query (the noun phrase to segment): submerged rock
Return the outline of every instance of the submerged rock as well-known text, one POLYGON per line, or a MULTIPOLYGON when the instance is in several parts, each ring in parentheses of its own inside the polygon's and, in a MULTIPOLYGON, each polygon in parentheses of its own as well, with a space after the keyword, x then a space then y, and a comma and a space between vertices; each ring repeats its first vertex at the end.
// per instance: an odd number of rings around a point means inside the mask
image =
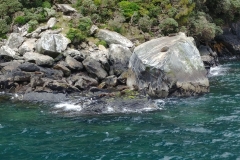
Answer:
POLYGON ((188 96, 196 94, 208 92, 209 90, 209 82, 206 76, 207 73, 205 69, 198 50, 193 42, 193 38, 187 36, 183 33, 179 33, 178 35, 170 37, 164 37, 152 40, 145 43, 135 48, 134 52, 130 59, 129 66, 133 74, 127 78, 132 83, 130 87, 133 87, 146 90, 149 95, 153 97, 165 97, 173 95, 176 96, 188 96))

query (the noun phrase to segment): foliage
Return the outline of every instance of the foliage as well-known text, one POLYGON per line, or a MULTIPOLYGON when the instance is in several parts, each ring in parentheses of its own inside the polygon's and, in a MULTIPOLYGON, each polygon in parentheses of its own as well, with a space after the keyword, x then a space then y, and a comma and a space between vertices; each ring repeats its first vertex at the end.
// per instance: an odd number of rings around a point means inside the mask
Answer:
POLYGON ((170 33, 176 33, 178 28, 178 24, 177 21, 172 18, 166 18, 168 19, 164 19, 160 24, 159 27, 165 35, 166 35, 170 33))
POLYGON ((51 8, 51 3, 47 1, 45 1, 42 3, 42 7, 45 8, 51 8))
POLYGON ((119 6, 122 11, 124 16, 128 19, 130 19, 133 15, 134 13, 139 11, 140 8, 139 5, 135 4, 137 3, 126 1, 120 1, 122 2, 118 3, 119 6))
POLYGON ((15 18, 14 22, 17 24, 23 25, 26 24, 27 20, 26 21, 26 17, 22 16, 19 16, 15 18))
POLYGON ((79 43, 85 40, 86 38, 86 37, 80 30, 72 28, 70 28, 66 35, 68 39, 69 38, 70 39, 72 43, 79 43))
POLYGON ((84 18, 80 18, 79 21, 78 29, 82 30, 80 31, 88 32, 90 29, 92 25, 92 22, 90 18, 88 17, 82 17, 84 18))
POLYGON ((98 41, 96 45, 99 46, 97 45, 102 45, 106 47, 107 47, 107 42, 103 40, 99 40, 101 41, 98 41))
POLYGON ((138 22, 139 28, 143 31, 145 32, 150 31, 153 21, 151 20, 149 16, 144 16, 140 18, 138 22))
POLYGON ((7 33, 9 29, 9 25, 7 23, 5 19, 0 19, 0 37, 3 38, 4 38, 6 33, 7 33))
POLYGON ((28 33, 31 33, 33 31, 37 28, 38 22, 37 20, 31 20, 28 22, 29 26, 28 33))

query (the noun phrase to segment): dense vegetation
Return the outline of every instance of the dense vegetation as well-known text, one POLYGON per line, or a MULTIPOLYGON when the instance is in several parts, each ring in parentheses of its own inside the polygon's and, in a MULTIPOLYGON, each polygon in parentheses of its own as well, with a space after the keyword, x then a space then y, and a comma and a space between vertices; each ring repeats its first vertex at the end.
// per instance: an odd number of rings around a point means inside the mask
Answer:
MULTIPOLYGON (((89 36, 89 29, 92 24, 97 24, 97 26, 110 29, 118 32, 124 35, 140 40, 148 39, 148 37, 165 35, 181 31, 185 32, 200 41, 207 42, 214 38, 218 34, 222 32, 221 27, 231 22, 238 20, 240 13, 240 0, 127 0, 72 0, 73 5, 72 6, 78 10, 80 15, 69 23, 69 32, 67 33, 68 37, 76 42, 82 41, 89 36)), ((30 27, 29 32, 33 31, 39 23, 45 22, 51 17, 56 15, 55 11, 51 9, 55 3, 69 3, 71 0, 0 0, 0 37, 4 38, 11 31, 14 24, 21 25, 28 23, 30 27)))

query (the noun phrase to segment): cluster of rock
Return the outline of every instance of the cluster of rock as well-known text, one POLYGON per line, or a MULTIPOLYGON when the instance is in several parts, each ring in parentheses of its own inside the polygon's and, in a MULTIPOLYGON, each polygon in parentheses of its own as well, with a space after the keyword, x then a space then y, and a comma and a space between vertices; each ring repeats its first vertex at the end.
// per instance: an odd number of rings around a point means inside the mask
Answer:
POLYGON ((124 85, 126 84, 126 71, 128 67, 128 62, 132 53, 129 49, 134 46, 131 41, 117 33, 106 30, 98 30, 95 35, 108 43, 109 47, 108 49, 101 45, 97 46, 91 42, 81 44, 81 49, 79 50, 68 47, 70 40, 60 33, 60 31, 51 30, 51 28, 56 21, 52 17, 45 26, 40 27, 30 34, 20 33, 12 33, 5 44, 0 47, 0 54, 2 63, 0 63, 1 71, 0 80, 1 88, 5 90, 11 90, 11 92, 19 92, 23 93, 35 91, 56 92, 67 92, 69 93, 88 89, 93 86, 101 88, 114 87, 119 84, 124 85))
MULTIPOLYGON (((178 96, 185 96, 208 92, 209 84, 207 77, 207 73, 204 67, 203 60, 207 67, 215 65, 216 59, 216 55, 208 48, 201 47, 201 56, 192 39, 181 33, 174 35, 176 36, 158 38, 145 43, 139 46, 134 49, 134 45, 130 40, 115 32, 103 29, 98 29, 95 25, 91 29, 91 33, 96 37, 107 42, 109 49, 101 45, 97 46, 92 41, 80 43, 77 48, 70 48, 71 41, 62 34, 61 29, 55 30, 51 29, 57 21, 56 18, 50 18, 45 26, 41 26, 31 33, 26 32, 26 27, 21 28, 17 33, 12 33, 6 42, 0 45, 0 88, 9 92, 16 92, 25 94, 31 92, 49 92, 67 93, 78 92, 84 90, 90 90, 94 91, 98 89, 109 88, 125 89, 127 87, 144 91, 154 97, 165 97, 173 95, 178 96)), ((66 12, 74 12, 74 10, 63 5, 57 7, 66 12)))

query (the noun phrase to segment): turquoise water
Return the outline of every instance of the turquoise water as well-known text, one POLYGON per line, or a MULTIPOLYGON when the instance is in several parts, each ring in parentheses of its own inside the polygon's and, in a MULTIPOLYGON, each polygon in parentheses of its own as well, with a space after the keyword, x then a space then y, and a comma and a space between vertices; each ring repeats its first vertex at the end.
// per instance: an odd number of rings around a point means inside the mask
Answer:
POLYGON ((156 160, 162 159, 167 160, 171 159, 176 160, 184 159, 188 160, 197 159, 231 159, 240 159, 240 62, 235 61, 231 62, 226 62, 221 66, 214 69, 210 78, 211 86, 211 93, 196 97, 179 99, 175 98, 159 100, 159 106, 164 109, 156 112, 127 114, 105 115, 81 116, 66 116, 60 113, 58 114, 51 112, 54 105, 20 102, 14 101, 4 96, 0 96, 0 160, 41 160, 45 159, 52 160, 73 160, 77 159, 82 160, 156 160))

